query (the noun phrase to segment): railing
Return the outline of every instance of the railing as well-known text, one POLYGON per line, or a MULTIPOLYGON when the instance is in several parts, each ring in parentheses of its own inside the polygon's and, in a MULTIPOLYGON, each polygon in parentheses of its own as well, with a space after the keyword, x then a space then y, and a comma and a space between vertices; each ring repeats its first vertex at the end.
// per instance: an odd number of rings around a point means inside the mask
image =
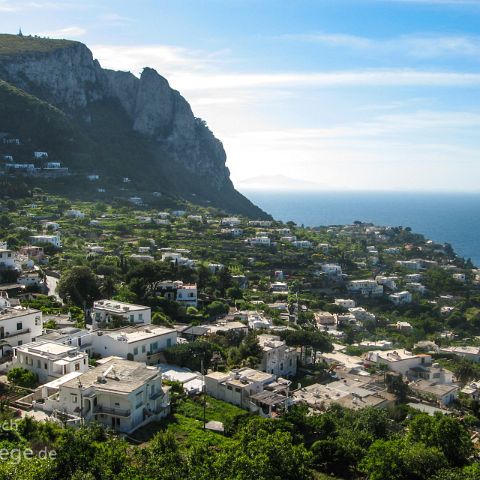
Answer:
POLYGON ((94 413, 101 413, 106 414, 123 417, 129 417, 131 413, 131 411, 129 410, 111 407, 107 407, 102 405, 94 407, 94 413))

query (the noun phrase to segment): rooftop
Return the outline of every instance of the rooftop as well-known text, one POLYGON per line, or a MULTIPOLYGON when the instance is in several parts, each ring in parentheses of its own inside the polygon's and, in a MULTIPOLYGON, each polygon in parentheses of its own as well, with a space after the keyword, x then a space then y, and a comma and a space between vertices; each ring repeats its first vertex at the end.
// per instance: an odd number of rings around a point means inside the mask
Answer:
POLYGON ((148 367, 143 363, 125 360, 117 357, 109 357, 100 365, 83 374, 77 378, 69 381, 64 384, 65 387, 74 388, 78 388, 78 381, 80 381, 84 389, 92 387, 96 389, 114 392, 122 394, 127 394, 134 391, 142 386, 147 382, 153 379, 160 374, 155 367, 148 367))
POLYGON ((118 341, 132 343, 154 337, 176 333, 176 330, 170 328, 150 326, 140 326, 138 327, 130 327, 113 330, 99 331, 94 332, 98 335, 103 335, 108 336, 118 341))
POLYGON ((19 307, 8 307, 0 310, 0 321, 6 320, 31 314, 39 314, 41 311, 33 309, 17 306, 19 307))
POLYGON ((101 300, 94 302, 94 309, 98 309, 112 311, 116 312, 119 311, 128 312, 126 311, 144 310, 149 309, 149 307, 122 302, 110 300, 101 300))

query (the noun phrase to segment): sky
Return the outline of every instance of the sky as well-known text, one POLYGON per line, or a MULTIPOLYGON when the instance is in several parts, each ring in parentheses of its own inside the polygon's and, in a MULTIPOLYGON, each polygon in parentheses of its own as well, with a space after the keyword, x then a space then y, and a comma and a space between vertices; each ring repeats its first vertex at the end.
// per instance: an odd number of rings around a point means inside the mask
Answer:
POLYGON ((20 26, 24 33, 79 40, 87 44, 102 66, 140 74, 143 67, 152 66, 189 100, 195 115, 203 118, 224 145, 233 182, 242 189, 256 188, 359 190, 479 191, 480 163, 480 0, 50 0, 0 0, 0 32, 15 34, 20 26))

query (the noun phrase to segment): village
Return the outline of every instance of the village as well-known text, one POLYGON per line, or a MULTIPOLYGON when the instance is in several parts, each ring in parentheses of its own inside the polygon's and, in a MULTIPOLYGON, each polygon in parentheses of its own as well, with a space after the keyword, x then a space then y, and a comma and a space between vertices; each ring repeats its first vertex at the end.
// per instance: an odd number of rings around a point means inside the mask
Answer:
MULTIPOLYGON (((216 399, 261 417, 279 419, 295 406, 304 405, 318 416, 336 404, 353 411, 367 408, 390 409, 401 404, 420 412, 460 417, 479 414, 480 373, 479 271, 452 252, 450 246, 437 244, 401 227, 380 227, 359 222, 345 226, 310 229, 268 220, 253 221, 187 205, 177 210, 154 211, 136 206, 116 208, 103 204, 75 204, 38 192, 29 201, 4 201, 1 220, 4 236, 0 251, 0 337, 2 353, 0 370, 10 404, 23 415, 76 426, 95 421, 130 436, 172 415, 172 388, 179 388, 185 398, 216 399)), ((223 433, 223 421, 208 421, 205 428, 223 433)), ((478 429, 472 424, 471 436, 478 443, 478 429)))

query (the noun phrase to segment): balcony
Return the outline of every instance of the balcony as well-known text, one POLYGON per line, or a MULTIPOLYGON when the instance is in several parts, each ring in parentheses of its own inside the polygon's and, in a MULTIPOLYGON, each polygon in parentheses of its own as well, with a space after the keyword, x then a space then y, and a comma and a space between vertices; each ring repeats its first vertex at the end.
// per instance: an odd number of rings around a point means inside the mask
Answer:
POLYGON ((15 337, 16 336, 25 334, 30 333, 30 328, 25 328, 27 329, 18 330, 14 332, 7 332, 3 335, 0 335, 0 339, 15 337))
POLYGON ((94 413, 105 414, 120 417, 129 417, 131 413, 131 411, 130 410, 111 407, 107 407, 102 405, 94 407, 94 413))

